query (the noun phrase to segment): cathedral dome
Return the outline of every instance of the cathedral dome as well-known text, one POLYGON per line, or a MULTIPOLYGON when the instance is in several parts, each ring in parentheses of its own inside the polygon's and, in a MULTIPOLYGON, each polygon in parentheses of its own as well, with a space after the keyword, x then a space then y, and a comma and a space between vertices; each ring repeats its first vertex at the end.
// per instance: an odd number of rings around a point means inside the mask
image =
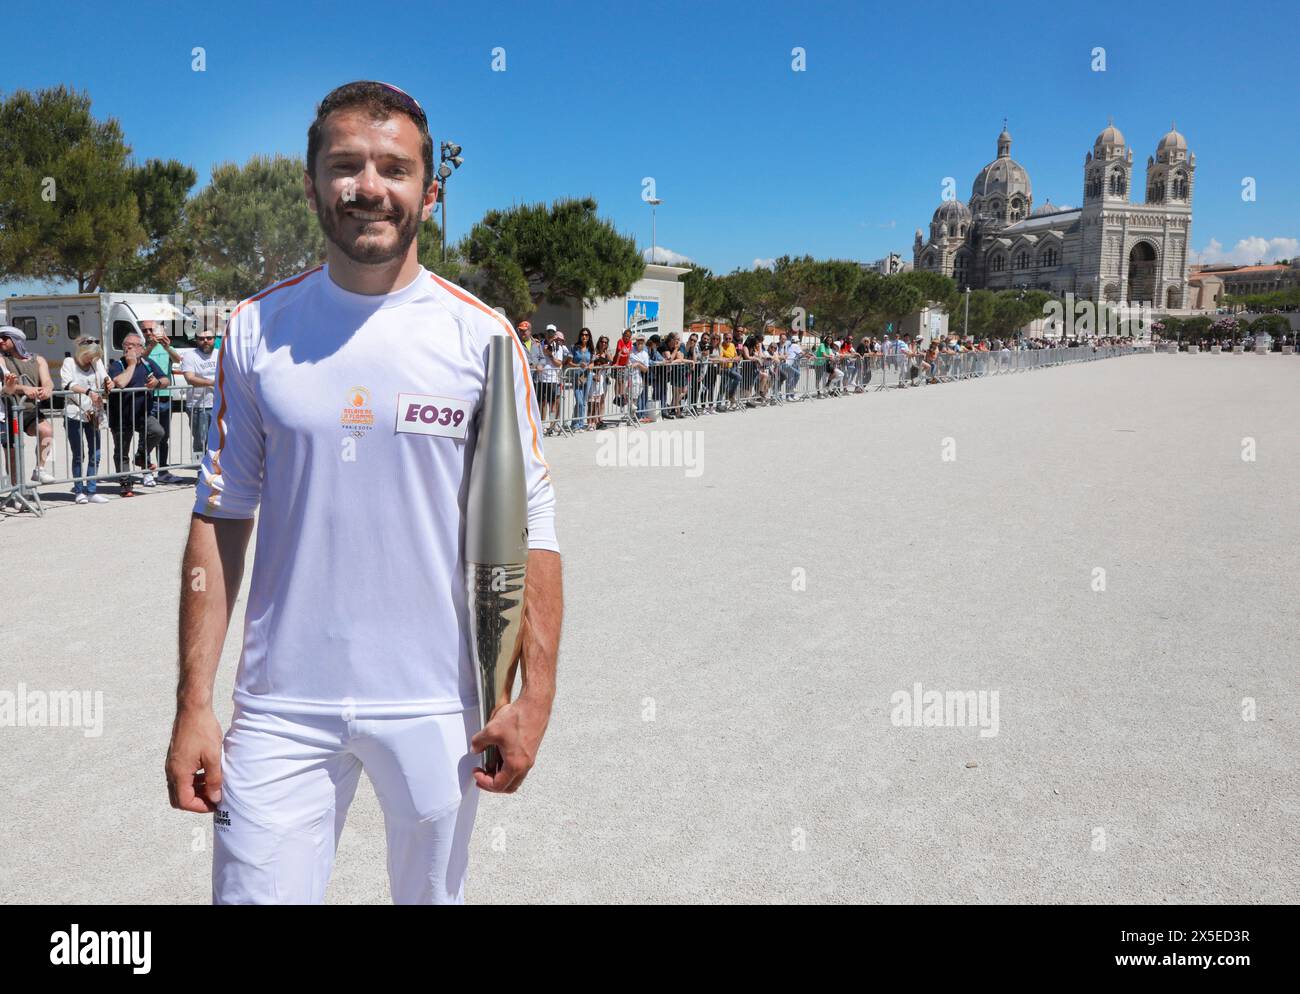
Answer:
POLYGON ((1094 143, 1094 148, 1123 146, 1126 144, 1123 134, 1114 126, 1112 122, 1099 134, 1094 143))
POLYGON ((980 198, 997 194, 1008 196, 1014 193, 1020 193, 1028 197, 1031 192, 1030 180, 1024 167, 1008 156, 996 159, 984 167, 977 176, 972 187, 972 197, 980 198))
POLYGON ((1030 216, 1034 217, 1048 215, 1070 210, 1074 209, 1068 205, 1057 205, 1052 203, 1049 197, 1043 205, 1033 210, 1030 216))
POLYGON ((978 206, 985 197, 995 196, 1006 198, 1020 193, 1027 201, 1030 197, 1031 188, 1027 171, 1009 155, 1012 140, 1004 120, 1004 127, 997 140, 997 158, 983 168, 977 176, 972 186, 972 200, 978 206))
POLYGON ((942 201, 932 216, 932 223, 943 223, 941 224, 967 222, 971 221, 971 213, 968 207, 958 199, 942 201))
POLYGON ((936 241, 947 238, 956 239, 964 239, 973 217, 967 206, 959 200, 943 200, 933 214, 930 228, 931 240, 936 241))
POLYGON ((1157 151, 1174 150, 1186 150, 1187 144, 1185 137, 1175 130, 1171 128, 1171 130, 1163 136, 1158 145, 1157 151))

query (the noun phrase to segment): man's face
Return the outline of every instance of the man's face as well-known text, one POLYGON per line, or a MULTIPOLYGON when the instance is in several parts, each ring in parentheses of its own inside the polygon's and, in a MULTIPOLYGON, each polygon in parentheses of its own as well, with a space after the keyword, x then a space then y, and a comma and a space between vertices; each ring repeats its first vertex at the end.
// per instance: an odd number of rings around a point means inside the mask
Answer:
POLYGON ((416 236, 420 222, 430 216, 436 195, 436 185, 424 192, 420 133, 413 120, 399 112, 376 122, 363 108, 351 108, 331 113, 324 124, 315 177, 305 177, 306 193, 327 240, 353 261, 364 265, 382 265, 405 257, 416 236))
POLYGON ((139 337, 133 336, 124 340, 123 347, 123 351, 126 356, 132 358, 138 358, 143 352, 143 343, 139 337))
POLYGON ((140 326, 145 342, 150 345, 154 345, 156 338, 156 334, 154 324, 148 321, 141 321, 140 326))
POLYGON ((198 337, 198 346, 204 355, 209 355, 213 349, 215 336, 213 334, 205 332, 198 337))

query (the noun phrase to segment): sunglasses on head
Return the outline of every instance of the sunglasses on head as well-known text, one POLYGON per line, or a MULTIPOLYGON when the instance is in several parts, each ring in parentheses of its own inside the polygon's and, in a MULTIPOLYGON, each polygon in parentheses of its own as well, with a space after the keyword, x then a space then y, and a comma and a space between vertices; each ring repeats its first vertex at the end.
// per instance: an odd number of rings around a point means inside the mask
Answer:
POLYGON ((375 80, 357 80, 336 88, 325 98, 326 102, 336 93, 345 88, 360 83, 379 86, 395 95, 398 99, 421 123, 426 131, 428 127, 428 122, 426 114, 416 99, 395 85, 375 80))

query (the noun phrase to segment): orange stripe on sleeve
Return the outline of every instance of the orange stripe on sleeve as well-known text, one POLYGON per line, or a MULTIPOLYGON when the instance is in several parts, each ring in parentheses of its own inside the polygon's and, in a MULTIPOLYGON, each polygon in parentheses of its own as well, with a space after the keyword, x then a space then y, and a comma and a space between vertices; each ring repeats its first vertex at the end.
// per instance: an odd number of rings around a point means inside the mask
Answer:
POLYGON ((514 343, 522 365, 528 403, 526 412, 531 429, 534 453, 549 473, 549 465, 540 451, 538 429, 532 413, 533 403, 533 394, 526 356, 511 324, 498 312, 488 307, 452 283, 431 272, 430 276, 442 287, 464 302, 476 307, 500 322, 514 343))

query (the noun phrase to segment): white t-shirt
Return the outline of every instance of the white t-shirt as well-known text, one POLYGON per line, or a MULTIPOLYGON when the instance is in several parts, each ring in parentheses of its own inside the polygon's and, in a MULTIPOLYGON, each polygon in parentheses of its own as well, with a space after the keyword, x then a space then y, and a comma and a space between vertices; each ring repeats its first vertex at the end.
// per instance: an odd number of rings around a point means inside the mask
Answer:
MULTIPOLYGON (((215 380, 217 367, 219 362, 219 350, 214 348, 206 357, 200 349, 195 348, 184 355, 180 368, 181 373, 194 374, 204 379, 215 380)), ((201 408, 211 408, 213 404, 214 389, 210 387, 190 387, 188 397, 193 406, 201 408)))
MULTIPOLYGON (((78 388, 88 388, 103 393, 105 380, 108 374, 102 359, 97 359, 89 370, 82 369, 71 356, 64 358, 60 371, 60 388, 65 391, 72 391, 74 386, 78 388)), ((86 413, 93 409, 93 402, 89 396, 83 393, 71 393, 65 399, 64 415, 67 419, 77 421, 86 421, 86 413)))
MULTIPOLYGON (((447 713, 476 706, 477 695, 471 655, 463 550, 465 506, 491 336, 515 334, 507 320, 464 290, 423 269, 408 286, 387 295, 361 295, 340 288, 323 265, 264 290, 236 307, 225 330, 217 378, 217 407, 200 469, 194 511, 215 517, 248 518, 261 508, 234 701, 249 708, 294 713, 338 713, 342 704, 359 717, 447 713)), ((529 548, 557 550, 553 490, 541 447, 537 405, 523 349, 517 347, 514 373, 520 433, 526 466, 529 548)))
POLYGON ((541 372, 539 381, 546 383, 558 383, 560 379, 560 371, 566 357, 570 354, 568 348, 560 342, 555 342, 551 352, 546 351, 544 347, 540 349, 541 372))

